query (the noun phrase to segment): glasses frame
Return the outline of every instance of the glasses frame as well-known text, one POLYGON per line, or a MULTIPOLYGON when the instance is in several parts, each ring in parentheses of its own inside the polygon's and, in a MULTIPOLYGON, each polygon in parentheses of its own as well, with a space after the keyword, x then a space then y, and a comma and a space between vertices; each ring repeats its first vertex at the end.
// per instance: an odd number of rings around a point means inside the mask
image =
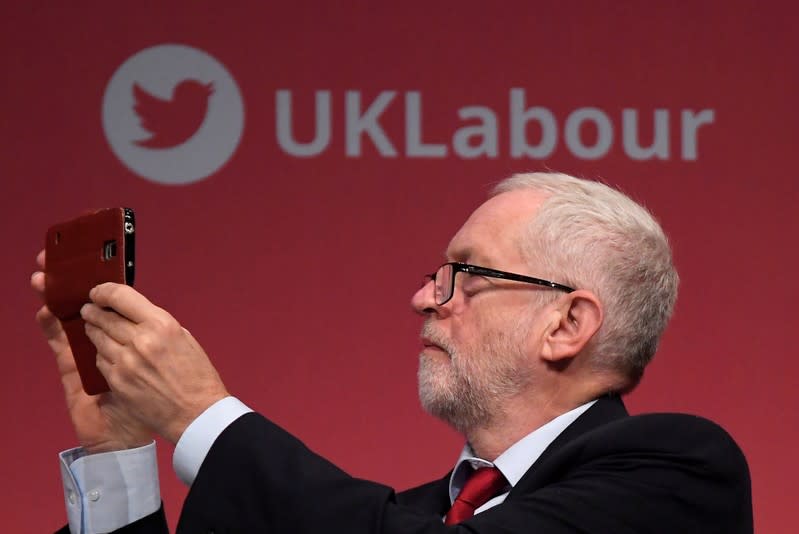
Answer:
POLYGON ((454 296, 456 275, 460 272, 481 276, 508 280, 522 282, 550 288, 570 293, 576 290, 563 284, 542 279, 520 274, 503 271, 459 262, 447 262, 438 267, 434 273, 426 275, 426 279, 431 279, 434 283, 434 297, 438 306, 444 305, 454 296), (448 291, 448 297, 439 302, 437 296, 436 277, 439 271, 446 266, 450 266, 453 270, 448 291))

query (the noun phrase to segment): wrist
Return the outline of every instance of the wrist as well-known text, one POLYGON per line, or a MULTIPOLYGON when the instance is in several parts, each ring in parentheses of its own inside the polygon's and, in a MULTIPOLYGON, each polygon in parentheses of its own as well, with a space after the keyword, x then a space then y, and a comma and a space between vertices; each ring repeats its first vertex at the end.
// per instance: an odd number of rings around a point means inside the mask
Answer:
POLYGON ((184 415, 172 418, 169 424, 161 435, 175 446, 188 427, 201 415, 214 404, 230 395, 225 389, 213 395, 210 395, 197 402, 189 409, 185 410, 184 415))
POLYGON ((204 460, 217 438, 229 425, 242 416, 253 411, 233 396, 228 396, 213 404, 195 419, 184 431, 175 447, 173 459, 173 466, 177 475, 186 485, 191 486, 204 460))

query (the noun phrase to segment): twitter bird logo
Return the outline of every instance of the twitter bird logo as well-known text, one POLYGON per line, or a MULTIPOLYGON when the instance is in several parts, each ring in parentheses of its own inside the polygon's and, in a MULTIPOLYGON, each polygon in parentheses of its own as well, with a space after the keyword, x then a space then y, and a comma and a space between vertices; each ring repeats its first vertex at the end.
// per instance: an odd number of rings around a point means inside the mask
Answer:
POLYGON ((208 107, 208 101, 214 90, 213 83, 204 84, 194 79, 185 79, 175 86, 171 99, 167 100, 157 97, 141 88, 137 83, 133 83, 134 111, 138 115, 141 127, 152 134, 150 138, 133 141, 139 146, 152 149, 165 149, 175 147, 188 141, 197 131, 205 119, 208 107))
POLYGON ((244 101, 235 78, 220 61, 203 50, 176 43, 166 43, 145 48, 133 54, 118 67, 109 80, 103 97, 102 112, 102 127, 109 145, 114 154, 129 171, 142 178, 162 185, 188 185, 213 176, 231 160, 243 137, 245 118, 244 101))

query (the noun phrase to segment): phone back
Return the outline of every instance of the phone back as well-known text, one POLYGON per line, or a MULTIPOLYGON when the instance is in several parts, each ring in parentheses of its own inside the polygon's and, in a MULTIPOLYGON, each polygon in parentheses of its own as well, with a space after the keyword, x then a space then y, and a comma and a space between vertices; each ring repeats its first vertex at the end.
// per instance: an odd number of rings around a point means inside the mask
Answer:
POLYGON ((85 391, 91 395, 108 390, 108 385, 96 367, 96 349, 85 334, 84 323, 80 316, 80 308, 89 301, 89 291, 102 282, 126 283, 132 286, 134 221, 132 210, 124 208, 110 208, 100 210, 48 228, 46 239, 45 282, 45 300, 49 309, 61 322, 66 332, 85 391))

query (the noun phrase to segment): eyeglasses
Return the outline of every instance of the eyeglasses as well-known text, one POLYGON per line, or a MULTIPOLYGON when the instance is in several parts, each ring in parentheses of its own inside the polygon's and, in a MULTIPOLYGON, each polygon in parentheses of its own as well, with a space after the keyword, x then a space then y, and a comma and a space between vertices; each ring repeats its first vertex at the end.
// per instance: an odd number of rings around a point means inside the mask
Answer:
POLYGON ((455 277, 458 272, 463 272, 475 275, 509 280, 533 284, 572 293, 575 289, 565 285, 533 277, 457 262, 449 262, 440 266, 436 272, 425 277, 434 281, 435 303, 440 306, 445 304, 453 297, 455 285, 455 277))

